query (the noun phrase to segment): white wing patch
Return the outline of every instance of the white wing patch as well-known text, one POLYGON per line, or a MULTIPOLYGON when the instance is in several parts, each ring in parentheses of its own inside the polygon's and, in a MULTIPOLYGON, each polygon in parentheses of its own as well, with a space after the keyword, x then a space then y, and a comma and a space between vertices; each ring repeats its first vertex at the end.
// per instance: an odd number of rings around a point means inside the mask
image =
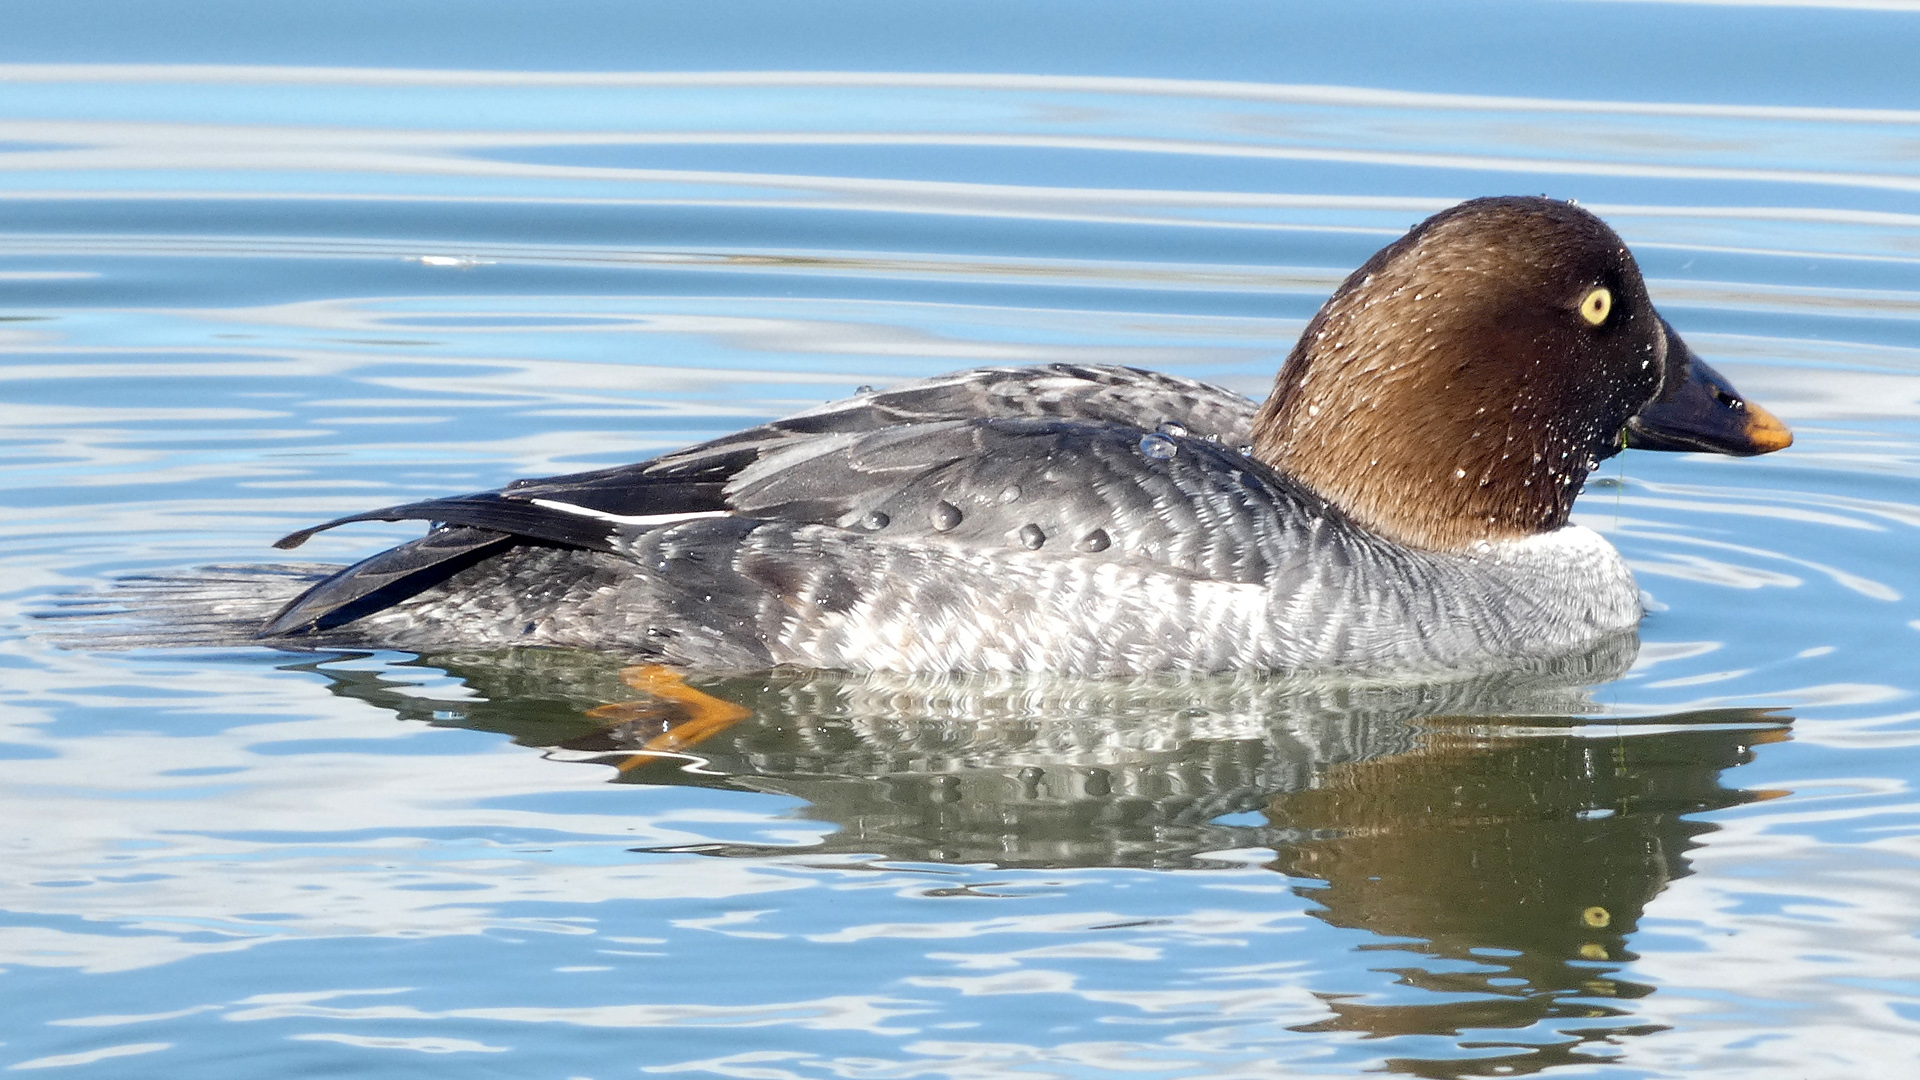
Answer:
POLYGON ((555 511, 621 525, 642 526, 657 526, 697 519, 728 516, 730 511, 722 510, 672 513, 645 515, 620 515, 555 500, 537 498, 528 501, 533 505, 555 511))

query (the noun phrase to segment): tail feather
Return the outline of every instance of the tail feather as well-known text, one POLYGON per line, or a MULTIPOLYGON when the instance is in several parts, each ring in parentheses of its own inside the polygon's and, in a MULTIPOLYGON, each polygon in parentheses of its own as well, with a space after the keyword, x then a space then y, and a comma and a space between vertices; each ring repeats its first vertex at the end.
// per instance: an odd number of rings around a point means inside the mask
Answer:
POLYGON ((511 544, 523 541, 518 537, 480 528, 453 526, 436 529, 421 539, 384 551, 334 573, 297 596, 257 627, 255 637, 272 638, 330 629, 413 596, 511 544))

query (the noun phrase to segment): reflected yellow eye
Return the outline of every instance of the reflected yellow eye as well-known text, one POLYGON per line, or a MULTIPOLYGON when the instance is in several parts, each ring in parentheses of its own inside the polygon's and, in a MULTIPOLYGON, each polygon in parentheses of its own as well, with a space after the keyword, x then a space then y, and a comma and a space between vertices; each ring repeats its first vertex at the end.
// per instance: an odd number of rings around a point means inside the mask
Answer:
POLYGON ((1600 286, 1593 289, 1585 296, 1579 307, 1580 314, 1592 326, 1600 326, 1606 321, 1611 310, 1613 297, 1608 287, 1600 286))

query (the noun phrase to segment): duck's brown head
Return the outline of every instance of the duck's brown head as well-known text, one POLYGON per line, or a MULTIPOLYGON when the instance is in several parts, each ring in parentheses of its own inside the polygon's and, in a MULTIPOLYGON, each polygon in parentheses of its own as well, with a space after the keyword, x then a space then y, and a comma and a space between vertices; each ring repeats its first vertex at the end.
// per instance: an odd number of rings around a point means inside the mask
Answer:
POLYGON ((1254 423, 1255 454, 1339 506, 1358 522, 1405 544, 1442 551, 1543 532, 1563 525, 1590 469, 1625 446, 1756 454, 1784 448, 1792 437, 1777 418, 1746 401, 1690 351, 1653 308, 1637 265, 1621 240, 1601 219, 1571 204, 1537 197, 1498 197, 1463 202, 1423 222, 1356 270, 1309 323, 1254 423))

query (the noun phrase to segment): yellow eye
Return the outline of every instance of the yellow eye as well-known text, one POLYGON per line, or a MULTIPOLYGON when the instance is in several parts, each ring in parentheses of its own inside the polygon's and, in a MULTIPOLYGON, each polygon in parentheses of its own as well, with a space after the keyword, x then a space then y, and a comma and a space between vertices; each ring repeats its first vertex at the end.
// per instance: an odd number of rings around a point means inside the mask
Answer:
POLYGON ((1603 286, 1593 288, 1584 298, 1579 307, 1580 314, 1592 326, 1601 326, 1606 320, 1610 312, 1613 298, 1609 289, 1603 286))

